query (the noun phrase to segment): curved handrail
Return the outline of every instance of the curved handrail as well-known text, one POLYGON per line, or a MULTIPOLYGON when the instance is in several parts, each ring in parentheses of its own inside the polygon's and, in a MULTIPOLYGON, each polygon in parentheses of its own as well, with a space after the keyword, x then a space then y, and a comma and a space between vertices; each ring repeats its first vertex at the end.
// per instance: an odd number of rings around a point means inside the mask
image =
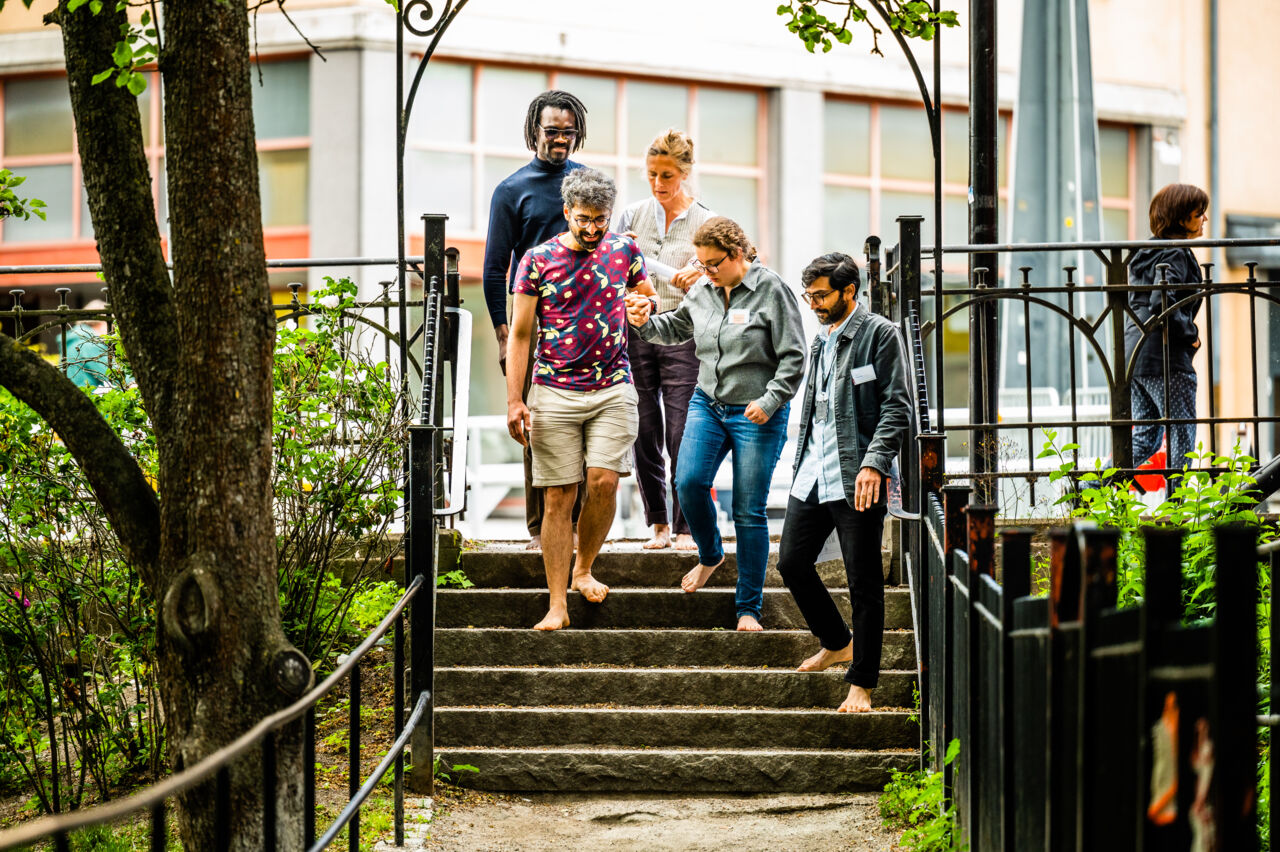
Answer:
POLYGON ((89 827, 116 822, 133 813, 149 809, 209 779, 219 770, 258 744, 267 734, 300 717, 351 672, 363 657, 388 632, 409 602, 425 584, 425 577, 419 575, 409 584, 392 610, 331 675, 291 705, 264 718, 229 744, 208 755, 192 766, 155 784, 138 794, 81 811, 41 818, 0 833, 0 852, 29 845, 54 836, 89 827))

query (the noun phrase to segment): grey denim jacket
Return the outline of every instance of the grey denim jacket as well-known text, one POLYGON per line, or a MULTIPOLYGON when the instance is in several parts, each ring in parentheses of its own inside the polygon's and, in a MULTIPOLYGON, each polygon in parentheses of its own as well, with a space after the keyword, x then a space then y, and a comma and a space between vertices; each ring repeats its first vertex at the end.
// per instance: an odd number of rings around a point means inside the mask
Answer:
MULTIPOLYGON (((861 467, 870 467, 887 476, 904 440, 910 418, 910 401, 906 377, 905 355, 898 330, 888 319, 870 313, 864 303, 858 303, 853 316, 842 331, 836 345, 832 400, 842 480, 847 502, 853 503, 856 477, 861 467), (867 367, 874 371, 873 379, 867 367)), ((815 383, 811 380, 806 384, 793 475, 797 472, 809 434, 814 405, 815 383)), ((817 375, 822 339, 819 334, 814 340, 809 353, 810 377, 817 375)), ((880 490, 880 506, 887 498, 887 485, 880 490)))

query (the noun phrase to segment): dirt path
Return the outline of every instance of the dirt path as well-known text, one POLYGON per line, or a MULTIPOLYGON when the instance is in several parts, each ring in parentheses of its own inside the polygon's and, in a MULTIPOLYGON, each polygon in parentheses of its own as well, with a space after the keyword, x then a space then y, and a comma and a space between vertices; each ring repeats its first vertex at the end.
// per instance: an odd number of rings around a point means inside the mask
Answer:
POLYGON ((736 852, 804 850, 808 852, 893 852, 897 835, 881 827, 874 794, 750 796, 576 796, 537 794, 526 797, 506 796, 485 801, 446 803, 433 821, 425 848, 445 852, 554 852, 644 850, 680 850, 684 852, 708 852, 731 849, 736 852))

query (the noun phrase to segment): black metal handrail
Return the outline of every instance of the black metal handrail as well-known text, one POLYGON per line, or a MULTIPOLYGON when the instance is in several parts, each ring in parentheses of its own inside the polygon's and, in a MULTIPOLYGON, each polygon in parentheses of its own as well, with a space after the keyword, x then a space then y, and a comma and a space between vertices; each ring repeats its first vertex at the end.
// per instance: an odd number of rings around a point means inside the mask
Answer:
MULTIPOLYGON (((273 750, 275 744, 265 745, 277 730, 307 713, 340 682, 349 676, 358 677, 358 663, 398 621, 403 611, 424 585, 424 577, 418 576, 411 581, 395 605, 379 624, 323 682, 289 706, 263 719, 231 743, 206 756, 194 765, 153 785, 136 795, 83 810, 55 816, 47 816, 0 833, 0 851, 18 848, 51 838, 64 843, 69 833, 80 829, 116 822, 138 811, 151 810, 153 823, 153 848, 164 849, 164 830, 159 829, 160 845, 155 844, 157 814, 162 818, 165 801, 208 780, 217 773, 227 772, 229 764, 260 743, 264 743, 264 748, 273 750)), ((314 771, 304 772, 305 781, 314 792, 314 771)), ((229 795, 229 786, 218 784, 217 796, 229 795)), ((275 825, 265 828, 265 835, 273 839, 275 825)), ((359 719, 359 702, 353 702, 354 718, 359 719)), ((396 746, 402 750, 403 731, 396 746)), ((309 815, 304 814, 304 825, 310 822, 309 815)))

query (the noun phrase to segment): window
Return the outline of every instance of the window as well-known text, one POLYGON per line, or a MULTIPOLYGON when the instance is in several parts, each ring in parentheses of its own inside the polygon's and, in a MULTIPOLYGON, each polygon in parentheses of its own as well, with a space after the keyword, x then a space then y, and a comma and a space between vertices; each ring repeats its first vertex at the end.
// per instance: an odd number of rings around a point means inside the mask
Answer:
MULTIPOLYGON (((921 106, 827 98, 824 105, 824 249, 860 253, 865 237, 874 232, 890 245, 896 242, 898 215, 923 215, 922 244, 933 244, 933 154, 927 117, 921 106)), ((943 199, 943 244, 959 244, 967 241, 968 113, 961 109, 944 109, 942 119, 943 199)), ((1010 116, 1002 113, 998 125, 1001 214, 1008 191, 1006 155, 1010 116)))
MULTIPOLYGON (((46 201, 48 220, 6 221, 0 224, 0 244, 11 245, 92 241, 93 233, 85 190, 81 178, 70 102, 65 76, 15 77, 0 81, 3 127, 0 133, 0 165, 27 177, 21 194, 46 201)), ((291 233, 308 224, 308 197, 310 132, 308 60, 262 61, 253 71, 254 117, 258 143, 263 219, 268 238, 287 229, 291 233)), ((167 231, 168 205, 165 184, 163 134, 159 73, 147 72, 148 87, 137 100, 145 150, 152 176, 152 193, 162 231, 167 231)))
POLYGON ((1102 234, 1104 239, 1120 240, 1144 238, 1148 236, 1145 221, 1140 228, 1134 217, 1134 199, 1136 195, 1135 132, 1132 126, 1101 124, 1099 128, 1099 154, 1102 206, 1102 234))
POLYGON ((670 127, 689 131, 694 140, 696 164, 691 188, 711 208, 738 221, 757 244, 768 243, 764 171, 766 101, 762 92, 754 90, 436 60, 431 61, 421 84, 431 97, 418 99, 410 119, 407 158, 406 215, 411 222, 423 212, 447 212, 451 232, 482 239, 487 228, 488 208, 494 186, 531 159, 522 135, 527 103, 548 87, 574 92, 588 109, 588 137, 573 159, 609 174, 619 183, 618 209, 650 195, 644 169, 644 155, 654 136, 670 127))

